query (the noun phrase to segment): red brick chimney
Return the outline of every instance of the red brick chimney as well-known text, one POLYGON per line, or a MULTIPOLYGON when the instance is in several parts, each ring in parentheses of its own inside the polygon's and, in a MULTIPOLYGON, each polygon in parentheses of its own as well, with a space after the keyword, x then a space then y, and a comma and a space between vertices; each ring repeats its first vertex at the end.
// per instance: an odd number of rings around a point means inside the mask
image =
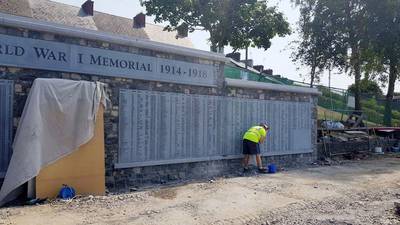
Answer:
POLYGON ((238 62, 240 61, 241 57, 241 56, 240 52, 233 52, 235 53, 230 53, 226 55, 226 57, 230 58, 238 62))
POLYGON ((189 29, 187 24, 185 23, 181 24, 181 25, 177 27, 177 39, 180 38, 184 38, 188 37, 188 31, 189 29))
POLYGON ((133 25, 134 28, 144 28, 146 24, 146 15, 142 13, 140 13, 136 15, 133 19, 134 24, 133 25))
POLYGON ((81 7, 84 12, 88 15, 93 16, 94 14, 94 2, 92 0, 88 0, 84 3, 83 3, 81 7))
POLYGON ((253 66, 254 69, 260 72, 260 73, 264 71, 264 66, 262 65, 257 65, 253 66))

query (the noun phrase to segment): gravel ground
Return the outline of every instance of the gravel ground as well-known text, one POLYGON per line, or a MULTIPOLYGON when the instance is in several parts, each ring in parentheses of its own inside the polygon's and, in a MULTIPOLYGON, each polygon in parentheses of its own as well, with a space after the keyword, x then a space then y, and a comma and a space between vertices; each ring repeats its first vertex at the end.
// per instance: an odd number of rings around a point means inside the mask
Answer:
POLYGON ((331 166, 321 166, 315 165, 310 168, 286 171, 271 175, 257 175, 211 180, 207 182, 186 184, 180 186, 160 188, 117 195, 81 197, 70 201, 63 201, 57 200, 48 202, 42 205, 4 208, 0 208, 0 224, 58 224, 191 224, 317 224, 400 224, 400 217, 396 214, 394 203, 400 201, 400 159, 398 155, 370 157, 362 160, 344 161, 339 163, 336 161, 330 162, 331 166))

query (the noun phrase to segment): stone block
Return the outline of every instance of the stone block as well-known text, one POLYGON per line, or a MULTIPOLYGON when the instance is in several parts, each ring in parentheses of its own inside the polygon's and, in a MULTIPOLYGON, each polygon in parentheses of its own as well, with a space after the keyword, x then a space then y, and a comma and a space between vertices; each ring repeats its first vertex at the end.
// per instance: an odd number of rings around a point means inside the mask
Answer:
POLYGON ((55 35, 54 34, 46 33, 42 35, 42 39, 48 41, 54 41, 55 39, 55 35))
POLYGON ((82 78, 82 76, 78 74, 73 73, 71 74, 70 75, 71 79, 76 80, 81 80, 82 78))
POLYGON ((6 34, 7 33, 7 29, 3 27, 0 27, 0 34, 6 34))
POLYGON ((104 48, 109 48, 110 46, 110 44, 106 42, 102 42, 101 46, 104 48))
POLYGON ((8 68, 8 72, 15 74, 20 72, 22 69, 23 68, 9 67, 8 68))
POLYGON ((179 178, 181 179, 185 179, 186 177, 186 173, 184 172, 179 172, 179 178))
POLYGON ((18 93, 22 93, 23 89, 22 90, 22 85, 20 84, 15 84, 14 87, 15 92, 18 93))
POLYGON ((111 116, 116 117, 120 116, 119 115, 119 111, 115 110, 112 110, 111 112, 111 116))

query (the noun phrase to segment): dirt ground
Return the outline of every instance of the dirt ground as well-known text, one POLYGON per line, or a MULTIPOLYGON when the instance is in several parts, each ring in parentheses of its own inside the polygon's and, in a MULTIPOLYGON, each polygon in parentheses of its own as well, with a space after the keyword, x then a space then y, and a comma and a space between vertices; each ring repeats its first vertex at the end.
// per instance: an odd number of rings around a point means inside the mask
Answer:
POLYGON ((54 201, 43 205, 6 208, 0 209, 0 224, 27 224, 32 225, 55 224, 59 225, 68 224, 206 224, 384 224, 400 224, 400 219, 395 212, 394 201, 400 201, 400 158, 393 156, 391 157, 381 157, 359 161, 348 161, 339 165, 308 168, 281 172, 274 174, 218 179, 202 183, 195 183, 174 187, 101 197, 90 196, 70 201, 54 201))

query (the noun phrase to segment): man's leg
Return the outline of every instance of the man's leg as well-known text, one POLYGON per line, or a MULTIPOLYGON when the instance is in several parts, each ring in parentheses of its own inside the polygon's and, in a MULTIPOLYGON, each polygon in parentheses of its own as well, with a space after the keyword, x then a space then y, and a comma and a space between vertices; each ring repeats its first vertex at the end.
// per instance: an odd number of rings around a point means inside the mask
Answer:
POLYGON ((261 173, 267 173, 267 169, 262 165, 262 161, 261 156, 262 155, 258 154, 257 153, 256 158, 258 169, 258 171, 261 173))
POLYGON ((257 144, 257 150, 256 159, 258 170, 261 173, 267 173, 267 171, 265 167, 263 167, 261 155, 260 147, 258 143, 257 144))
POLYGON ((242 164, 244 168, 248 168, 249 161, 250 157, 250 155, 246 154, 245 154, 243 159, 242 164))
POLYGON ((263 168, 261 156, 262 155, 258 154, 256 156, 256 161, 258 169, 259 168, 263 168))

